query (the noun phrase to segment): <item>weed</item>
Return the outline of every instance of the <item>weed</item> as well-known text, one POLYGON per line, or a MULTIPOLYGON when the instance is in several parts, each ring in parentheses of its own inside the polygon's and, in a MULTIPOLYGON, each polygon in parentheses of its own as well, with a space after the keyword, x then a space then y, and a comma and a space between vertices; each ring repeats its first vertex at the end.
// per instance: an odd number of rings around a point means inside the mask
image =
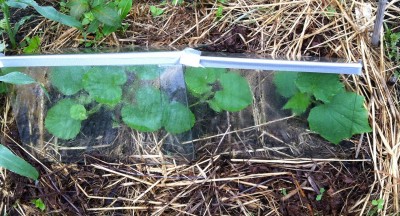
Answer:
MULTIPOLYGON (((10 11, 9 6, 10 2, 8 0, 7 2, 4 0, 0 0, 0 6, 2 13, 3 11, 4 18, 0 20, 0 33, 4 31, 5 31, 9 38, 11 45, 13 49, 17 48, 17 44, 15 38, 16 35, 20 27, 28 20, 33 16, 26 16, 22 18, 12 27, 10 21, 10 11)), ((7 46, 4 46, 1 51, 2 52, 6 47, 7 46)))
POLYGON ((150 11, 153 17, 157 17, 163 14, 164 13, 164 9, 154 6, 150 6, 150 11))
POLYGON ((371 131, 368 120, 368 113, 364 106, 364 97, 352 92, 347 92, 339 79, 339 75, 331 74, 307 73, 285 72, 276 72, 274 79, 274 84, 276 85, 278 93, 289 100, 287 102, 282 109, 290 109, 295 115, 300 115, 306 112, 310 106, 311 108, 308 118, 310 129, 318 133, 323 137, 332 143, 337 144, 342 140, 350 137, 356 134, 363 133, 371 131))
POLYGON ((319 192, 320 192, 316 197, 316 201, 321 201, 324 193, 325 191, 325 189, 324 188, 320 188, 319 192))
POLYGON ((378 211, 382 210, 384 206, 384 201, 383 199, 379 199, 377 200, 372 200, 371 205, 372 203, 373 208, 368 213, 368 215, 376 215, 378 211))
POLYGON ((385 23, 385 32, 384 37, 386 52, 390 60, 394 61, 395 63, 399 63, 400 61, 400 50, 398 44, 400 41, 400 32, 394 33, 385 23))
POLYGON ((279 191, 283 194, 282 195, 286 196, 288 193, 287 194, 287 189, 285 188, 283 188, 279 191))
POLYGON ((41 41, 39 36, 35 36, 31 38, 27 38, 28 46, 26 46, 23 50, 24 53, 27 54, 37 53, 40 49, 40 45, 41 41))
POLYGON ((37 198, 39 199, 34 199, 31 201, 33 205, 34 203, 35 207, 39 209, 43 212, 46 208, 46 206, 42 200, 43 199, 37 198))
POLYGON ((34 167, 24 160, 13 153, 7 148, 1 144, 0 145, 0 167, 2 167, 20 175, 30 178, 34 180, 37 180, 39 175, 37 171, 34 167))
POLYGON ((330 20, 335 16, 336 10, 334 6, 330 5, 325 9, 324 15, 330 20))
MULTIPOLYGON (((37 180, 39 174, 38 174, 37 170, 24 160, 14 154, 7 148, 0 143, 0 166, 18 174, 32 179, 37 180)), ((6 83, 19 85, 24 84, 28 84, 37 83, 32 78, 22 73, 18 72, 12 72, 7 74, 0 77, 0 81, 6 83)))
POLYGON ((86 29, 84 32, 84 36, 93 33, 96 35, 96 40, 99 40, 103 37, 108 35, 122 27, 122 21, 129 13, 132 6, 132 0, 104 1, 106 0, 71 0, 65 3, 64 2, 65 7, 69 9, 69 15, 80 21, 81 25, 86 29))

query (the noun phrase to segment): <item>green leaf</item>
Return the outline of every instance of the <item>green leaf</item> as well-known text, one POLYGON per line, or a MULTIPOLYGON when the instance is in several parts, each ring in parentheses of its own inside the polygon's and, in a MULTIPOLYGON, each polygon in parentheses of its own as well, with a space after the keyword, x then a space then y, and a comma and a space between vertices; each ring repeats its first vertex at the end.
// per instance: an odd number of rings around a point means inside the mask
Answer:
POLYGON ((223 110, 219 107, 218 103, 214 100, 209 100, 208 103, 211 109, 212 109, 216 112, 222 112, 223 110))
POLYGON ((295 80, 296 80, 298 76, 298 72, 275 72, 273 82, 275 85, 279 94, 286 98, 289 98, 296 94, 299 90, 295 84, 295 80))
POLYGON ((96 20, 92 20, 94 21, 91 21, 89 26, 86 31, 88 33, 96 33, 94 32, 98 31, 100 25, 100 21, 96 20))
POLYGON ((18 22, 14 24, 14 29, 13 27, 14 34, 15 36, 18 32, 20 27, 28 20, 33 16, 31 15, 27 16, 25 16, 21 18, 18 22))
POLYGON ((133 0, 120 0, 119 4, 118 2, 118 7, 121 20, 122 19, 124 19, 129 13, 132 7, 133 0))
POLYGON ((84 106, 80 104, 76 104, 76 105, 71 106, 70 110, 70 114, 71 118, 75 119, 76 120, 84 120, 88 118, 87 113, 87 112, 84 106))
POLYGON ((16 0, 15 2, 19 3, 23 3, 33 7, 37 12, 46 18, 60 23, 68 26, 73 27, 80 29, 82 29, 82 26, 80 22, 74 18, 70 16, 63 14, 59 12, 54 8, 50 6, 39 6, 35 1, 31 0, 16 0))
POLYGON ((164 10, 155 6, 150 6, 150 11, 153 17, 156 17, 162 15, 164 12, 164 10))
POLYGON ((83 14, 89 10, 89 1, 87 0, 70 0, 67 4, 67 5, 70 9, 70 15, 76 19, 78 19, 79 20, 81 18, 83 14))
POLYGON ((311 110, 308 119, 310 129, 319 133, 323 137, 334 144, 338 144, 341 140, 352 137, 352 135, 371 131, 368 120, 368 113, 363 104, 365 98, 355 93, 345 92, 337 95, 332 98, 330 103, 317 106, 311 110))
POLYGON ((95 67, 84 74, 83 79, 83 84, 84 88, 97 102, 113 106, 120 102, 122 95, 122 90, 121 86, 126 83, 126 75, 122 67, 95 67))
POLYGON ((28 5, 23 3, 20 3, 15 0, 7 0, 6 3, 9 7, 17 8, 22 9, 26 9, 24 8, 28 7, 28 5))
POLYGON ((222 16, 223 14, 223 8, 224 10, 223 6, 218 6, 216 13, 216 16, 219 20, 222 16))
POLYGON ((40 45, 41 41, 40 37, 38 36, 34 36, 33 38, 29 39, 27 39, 28 42, 28 46, 23 49, 23 51, 25 54, 29 54, 38 52, 39 50, 40 45))
POLYGON ((81 126, 81 121, 75 119, 71 117, 70 111, 73 106, 80 105, 71 99, 62 99, 58 103, 48 110, 47 115, 45 119, 45 128, 53 135, 61 139, 71 139, 75 138, 78 134, 80 130, 81 126))
POLYGON ((117 30, 119 26, 112 26, 104 25, 102 29, 102 33, 106 36, 107 36, 116 31, 117 30))
POLYGON ((336 11, 335 7, 334 7, 331 5, 329 5, 326 9, 324 13, 326 17, 330 20, 335 16, 336 11))
POLYGON ((160 68, 156 65, 140 65, 138 66, 128 66, 127 69, 129 72, 133 72, 140 80, 152 80, 156 79, 160 77, 160 68))
POLYGON ((110 5, 99 5, 95 7, 91 10, 91 11, 96 19, 108 26, 120 26, 121 24, 121 20, 118 14, 118 12, 116 8, 110 5))
POLYGON ((19 85, 30 84, 36 83, 36 81, 31 77, 23 73, 15 71, 2 76, 0 76, 0 81, 11 84, 19 85))
POLYGON ((299 115, 305 112, 310 104, 311 104, 311 99, 309 94, 305 93, 298 92, 292 97, 289 100, 284 106, 283 109, 291 109, 294 114, 299 115))
POLYGON ((43 201, 39 198, 37 199, 32 200, 32 202, 35 206, 37 208, 41 210, 42 211, 44 211, 46 208, 46 206, 43 201))
POLYGON ((50 80, 52 85, 56 87, 59 91, 65 95, 73 95, 78 92, 83 88, 83 84, 82 82, 83 76, 89 69, 89 67, 53 67, 51 72, 50 75, 50 80))
POLYGON ((304 93, 309 93, 314 95, 316 99, 325 102, 329 102, 331 98, 335 95, 340 92, 344 92, 344 85, 340 82, 338 74, 309 73, 300 73, 296 81, 295 82, 300 91, 304 93))
POLYGON ((104 5, 106 3, 105 0, 89 0, 91 1, 90 4, 93 8, 94 7, 101 5, 104 5))
POLYGON ((172 0, 172 4, 176 6, 176 5, 180 5, 183 4, 184 0, 172 0))
POLYGON ((143 87, 137 90, 135 100, 136 98, 136 105, 125 105, 122 109, 121 113, 123 121, 130 127, 139 131, 146 132, 152 132, 156 131, 162 127, 163 108, 162 105, 166 99, 164 95, 157 89, 153 87, 143 87))
POLYGON ((372 200, 372 205, 377 206, 378 205, 378 201, 376 200, 372 200))
POLYGON ((3 52, 7 46, 8 45, 4 42, 1 42, 0 45, 0 52, 3 52))
POLYGON ((223 90, 216 92, 213 99, 216 105, 221 109, 233 112, 239 111, 249 106, 252 102, 252 94, 248 83, 246 79, 235 73, 225 73, 220 76, 220 83, 223 89, 223 90))
POLYGON ((182 104, 178 102, 171 102, 165 109, 167 110, 166 111, 163 117, 163 123, 165 130, 173 134, 177 134, 190 130, 193 126, 195 122, 195 117, 194 115, 187 107, 182 104))
POLYGON ((0 85, 0 94, 5 93, 6 93, 10 90, 9 89, 6 83, 1 82, 0 85))
POLYGON ((1 144, 0 145, 0 167, 2 167, 20 175, 23 176, 36 180, 38 179, 39 175, 38 171, 31 165, 23 159, 19 157, 14 154, 7 148, 1 144))
POLYGON ((211 92, 212 88, 211 84, 212 84, 217 81, 217 79, 222 75, 220 74, 226 73, 227 69, 215 68, 200 68, 188 67, 185 71, 185 80, 187 87, 191 93, 195 96, 200 96, 204 94, 209 93, 211 92))

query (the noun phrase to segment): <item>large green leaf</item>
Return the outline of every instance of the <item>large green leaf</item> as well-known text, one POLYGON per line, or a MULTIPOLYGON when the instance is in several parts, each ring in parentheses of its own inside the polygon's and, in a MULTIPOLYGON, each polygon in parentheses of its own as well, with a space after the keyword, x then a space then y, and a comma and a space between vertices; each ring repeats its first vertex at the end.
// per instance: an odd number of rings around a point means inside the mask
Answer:
POLYGON ((139 131, 146 132, 153 132, 159 130, 162 126, 163 108, 164 110, 163 104, 166 99, 164 95, 159 90, 152 87, 143 87, 137 90, 135 100, 136 98, 136 105, 125 105, 122 109, 121 113, 123 121, 130 127, 139 131))
POLYGON ((79 19, 83 16, 82 15, 89 10, 89 0, 70 0, 67 4, 67 5, 70 9, 70 15, 76 19, 80 20, 79 19))
POLYGON ((73 27, 80 29, 82 29, 82 24, 77 20, 74 17, 63 14, 59 12, 54 8, 50 6, 39 6, 36 1, 32 0, 15 0, 16 3, 21 3, 34 7, 35 10, 40 14, 46 18, 60 23, 68 26, 73 27))
POLYGON ((10 150, 1 144, 0 145, 0 166, 20 175, 36 180, 38 179, 39 175, 38 171, 31 165, 21 158, 12 153, 10 150))
POLYGON ((133 72, 140 80, 153 80, 159 78, 160 78, 160 68, 156 65, 139 65, 137 66, 128 66, 127 69, 129 72, 133 72))
POLYGON ((166 106, 163 118, 163 125, 166 131, 167 131, 173 134, 177 134, 190 130, 193 126, 195 122, 195 117, 193 113, 185 106, 182 104, 178 102, 172 102, 166 106))
POLYGON ((192 94, 196 96, 200 96, 203 94, 210 93, 212 89, 211 83, 212 85, 219 77, 219 76, 227 71, 226 69, 214 68, 200 68, 188 67, 185 71, 185 80, 187 87, 192 94))
POLYGON ((104 104, 111 105, 111 106, 115 105, 121 101, 122 94, 122 90, 121 86, 126 83, 126 75, 122 67, 95 67, 84 74, 83 79, 83 85, 85 90, 98 102, 104 104))
POLYGON ((89 70, 89 67, 54 67, 51 72, 50 77, 51 84, 56 87, 59 91, 65 95, 72 95, 76 93, 82 89, 83 87, 82 81, 84 73, 89 70))
POLYGON ((355 93, 345 92, 337 95, 332 98, 330 103, 320 105, 312 109, 309 115, 308 120, 311 130, 319 133, 323 137, 334 144, 338 144, 341 140, 352 137, 352 135, 371 131, 368 121, 368 114, 363 105, 364 101, 363 97, 355 93))
POLYGON ((73 118, 71 115, 71 108, 80 105, 71 99, 62 99, 58 103, 48 110, 47 115, 45 119, 45 126, 48 131, 55 136, 62 139, 72 139, 76 137, 80 130, 81 126, 81 121, 73 118))
POLYGON ((324 102, 329 102, 332 97, 338 93, 344 91, 344 85, 340 82, 338 74, 309 73, 300 73, 296 81, 295 81, 297 86, 301 92, 313 94, 317 100, 320 100, 324 102))
POLYGON ((11 84, 21 85, 28 84, 32 84, 37 82, 31 77, 23 73, 16 71, 14 71, 2 76, 0 76, 0 81, 11 84))
POLYGON ((284 105, 283 109, 291 109, 294 114, 299 115, 305 112, 310 104, 311 104, 311 99, 309 94, 299 92, 297 93, 289 99, 289 101, 284 105))
POLYGON ((177 134, 182 133, 189 130, 193 127, 195 120, 194 114, 184 105, 180 103, 176 102, 172 102, 171 104, 167 105, 163 118, 163 123, 165 130, 173 134, 177 134))
POLYGON ((120 0, 119 4, 118 2, 118 7, 121 20, 122 19, 124 19, 129 13, 132 7, 133 1, 134 0, 120 0))
POLYGON ((69 109, 71 118, 75 119, 76 120, 84 120, 88 118, 87 113, 87 112, 84 106, 80 104, 76 104, 72 106, 71 105, 70 111, 69 109))
POLYGON ((298 88, 295 84, 295 80, 296 80, 298 76, 298 72, 275 72, 273 81, 277 89, 277 92, 281 95, 286 98, 290 98, 298 92, 298 88))
POLYGON ((112 26, 104 25, 102 29, 102 33, 107 36, 112 33, 116 31, 117 30, 119 26, 112 26))
POLYGON ((121 24, 121 20, 118 14, 118 12, 116 8, 110 5, 99 5, 95 7, 91 9, 91 11, 96 19, 108 26, 120 26, 121 24))
POLYGON ((234 112, 239 111, 249 106, 252 102, 252 94, 247 80, 242 77, 238 74, 234 73, 226 73, 221 75, 219 80, 222 87, 222 90, 215 93, 211 107, 216 106, 223 110, 234 112))

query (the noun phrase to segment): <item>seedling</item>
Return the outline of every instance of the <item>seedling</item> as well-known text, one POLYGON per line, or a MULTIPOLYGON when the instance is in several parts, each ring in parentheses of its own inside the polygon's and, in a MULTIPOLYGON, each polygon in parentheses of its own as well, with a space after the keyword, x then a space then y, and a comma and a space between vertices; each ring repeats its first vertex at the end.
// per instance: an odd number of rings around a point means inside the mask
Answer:
POLYGON ((325 191, 325 189, 324 188, 320 188, 319 192, 321 193, 316 196, 316 201, 321 201, 324 193, 325 191))
POLYGON ((34 204, 36 208, 40 209, 42 212, 46 209, 46 205, 44 203, 41 198, 37 198, 39 199, 34 199, 30 202, 32 202, 32 204, 34 204))
POLYGON ((41 41, 39 36, 35 36, 31 38, 28 38, 26 39, 28 43, 28 46, 23 49, 23 52, 27 54, 30 54, 38 52, 39 50, 40 45, 41 41))
MULTIPOLYGON (((194 114, 183 104, 177 101, 171 100, 165 92, 150 85, 146 84, 159 78, 161 71, 157 66, 131 66, 126 68, 120 67, 57 67, 52 70, 50 80, 54 87, 65 96, 49 109, 45 121, 45 126, 48 131, 55 136, 62 139, 73 139, 80 133, 82 121, 90 120, 93 114, 103 107, 120 114, 123 123, 133 129, 143 132, 154 132, 162 128, 172 134, 178 134, 189 130, 193 127, 195 120, 194 114), (133 83, 126 85, 128 79, 126 78, 134 74, 133 83), (122 89, 130 89, 125 91, 122 89)), ((245 108, 252 103, 252 95, 247 80, 235 73, 230 73, 225 69, 188 68, 185 74, 186 85, 191 93, 199 99, 199 103, 208 103, 212 109, 218 112, 225 110, 235 112, 245 108), (219 89, 215 90, 210 85, 220 85, 219 89)))
POLYGON ((153 17, 157 17, 163 14, 164 13, 164 9, 156 7, 157 6, 150 6, 150 11, 153 17))
POLYGON ((381 210, 383 210, 384 204, 384 200, 382 199, 378 199, 376 200, 372 200, 371 204, 373 205, 371 206, 375 206, 368 212, 368 215, 376 215, 377 212, 381 210))
POLYGON ((307 73, 285 72, 276 72, 274 79, 274 84, 276 85, 278 93, 284 97, 288 98, 288 102, 284 105, 283 109, 288 109, 297 115, 302 115, 311 107, 308 118, 310 129, 318 133, 323 137, 334 144, 338 144, 341 140, 349 138, 353 135, 372 131, 368 121, 368 113, 364 106, 364 97, 352 92, 347 92, 339 79, 339 75, 331 74, 307 73))
POLYGON ((286 196, 287 194, 287 189, 286 188, 282 188, 280 192, 282 193, 282 195, 286 196))
POLYGON ((325 9, 324 15, 325 14, 326 17, 330 20, 335 16, 336 10, 334 6, 330 5, 325 9))

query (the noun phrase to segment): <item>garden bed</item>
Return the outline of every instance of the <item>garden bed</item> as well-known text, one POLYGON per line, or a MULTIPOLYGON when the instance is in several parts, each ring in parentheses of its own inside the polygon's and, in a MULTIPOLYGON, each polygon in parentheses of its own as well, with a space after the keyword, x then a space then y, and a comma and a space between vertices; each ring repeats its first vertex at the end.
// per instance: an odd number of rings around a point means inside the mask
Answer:
MULTIPOLYGON (((34 199, 42 199, 48 213, 77 214, 184 214, 201 215, 239 214, 308 215, 312 214, 335 215, 358 215, 379 210, 382 215, 399 212, 398 187, 398 159, 400 153, 396 147, 398 139, 397 83, 390 85, 386 82, 395 74, 396 66, 385 57, 385 45, 375 48, 370 45, 370 34, 373 24, 365 11, 370 6, 374 14, 377 3, 356 3, 349 1, 342 3, 336 0, 329 2, 255 1, 251 2, 207 3, 186 2, 181 5, 157 5, 165 10, 162 15, 152 16, 149 10, 151 3, 139 2, 135 4, 125 20, 127 28, 100 39, 86 37, 91 41, 82 43, 83 37, 79 31, 39 17, 21 28, 19 37, 38 35, 41 39, 40 52, 45 53, 56 53, 68 48, 82 48, 86 45, 102 47, 147 46, 190 46, 209 51, 246 52, 260 54, 282 55, 294 60, 297 56, 317 56, 343 59, 348 62, 363 60, 364 69, 362 76, 342 76, 346 89, 364 96, 373 132, 349 139, 336 146, 308 131, 307 122, 300 118, 292 117, 279 127, 264 128, 268 135, 254 129, 244 132, 232 130, 229 126, 232 120, 249 117, 221 114, 209 119, 203 125, 195 125, 195 132, 208 130, 207 125, 217 124, 219 128, 212 132, 213 137, 201 137, 193 142, 198 157, 189 163, 179 163, 176 158, 165 153, 159 145, 139 133, 132 132, 130 138, 134 146, 126 157, 119 158, 98 150, 81 156, 79 160, 71 165, 55 161, 49 162, 39 156, 34 158, 20 149, 21 138, 11 110, 11 100, 7 97, 3 98, 3 143, 33 164, 42 174, 37 184, 10 172, 1 171, 1 208, 9 214, 38 214, 39 210, 30 202, 34 199), (290 139, 285 140, 282 131, 291 134, 291 139, 303 144, 294 148, 290 139), (276 146, 262 146, 264 135, 270 144, 275 142, 276 146), (218 15, 218 7, 222 5, 222 16, 218 15), (384 202, 384 206, 374 205, 377 201, 384 202), (138 145, 145 139, 148 145, 138 145), (257 139, 259 146, 252 145, 257 139)), ((399 7, 392 3, 388 7, 386 21, 392 24, 399 23, 399 7)), ((256 126, 257 122, 253 119, 246 126, 256 126)), ((114 155, 125 153, 122 149, 116 149, 114 155)), ((277 105, 276 112, 286 114, 277 105)))

